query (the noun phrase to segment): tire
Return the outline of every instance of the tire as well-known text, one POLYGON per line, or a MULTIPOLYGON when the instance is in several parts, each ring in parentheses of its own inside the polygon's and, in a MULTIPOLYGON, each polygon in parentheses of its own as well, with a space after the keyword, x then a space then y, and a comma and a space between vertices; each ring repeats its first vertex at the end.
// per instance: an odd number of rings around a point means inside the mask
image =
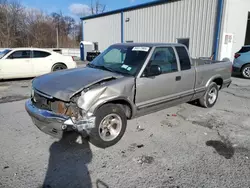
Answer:
POLYGON ((241 71, 241 75, 245 78, 248 79, 250 79, 250 64, 248 64, 244 66, 243 67, 241 71))
POLYGON ((52 72, 58 71, 61 70, 67 69, 67 66, 66 65, 61 63, 59 63, 55 64, 52 68, 52 72))
POLYGON ((205 108, 210 108, 214 106, 217 101, 218 97, 219 91, 218 85, 214 82, 212 82, 208 87, 207 91, 206 92, 203 97, 202 96, 199 100, 200 105, 205 108))
POLYGON ((127 125, 127 119, 126 115, 124 111, 119 105, 113 104, 105 104, 96 111, 95 116, 96 117, 95 124, 95 128, 92 129, 89 134, 89 141, 94 145, 100 148, 106 148, 114 145, 121 139, 125 132, 127 125), (112 129, 114 131, 110 132, 108 132, 112 129), (111 122, 114 121, 113 123, 111 122))

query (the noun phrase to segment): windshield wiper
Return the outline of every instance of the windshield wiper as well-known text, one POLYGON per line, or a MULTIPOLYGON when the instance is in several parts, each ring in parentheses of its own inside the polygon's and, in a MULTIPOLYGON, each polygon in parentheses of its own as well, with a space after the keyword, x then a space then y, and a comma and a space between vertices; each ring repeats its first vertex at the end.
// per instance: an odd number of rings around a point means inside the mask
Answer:
POLYGON ((128 73, 117 71, 109 67, 104 66, 102 65, 103 66, 99 65, 100 66, 96 65, 90 63, 86 65, 89 67, 99 69, 104 70, 115 73, 123 75, 125 75, 132 76, 128 73))
POLYGON ((114 70, 105 66, 100 66, 89 63, 90 64, 87 64, 88 67, 100 69, 105 70, 112 72, 116 72, 114 70))

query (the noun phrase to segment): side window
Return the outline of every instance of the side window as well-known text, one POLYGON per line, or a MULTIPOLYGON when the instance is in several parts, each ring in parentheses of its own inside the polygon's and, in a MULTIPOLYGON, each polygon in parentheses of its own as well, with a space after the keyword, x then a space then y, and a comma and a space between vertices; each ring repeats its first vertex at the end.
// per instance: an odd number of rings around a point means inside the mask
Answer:
POLYGON ((16 51, 11 54, 10 55, 8 58, 9 59, 19 59, 26 58, 30 58, 31 52, 32 51, 24 50, 18 50, 20 51, 16 51))
POLYGON ((111 63, 122 64, 122 63, 125 58, 125 54, 122 53, 121 50, 115 49, 113 49, 110 51, 106 54, 105 54, 103 58, 104 58, 105 63, 111 63))
POLYGON ((33 58, 42 58, 50 56, 51 54, 47 52, 41 51, 33 51, 33 58))
POLYGON ((161 67, 162 71, 162 73, 167 73, 174 72, 178 71, 178 69, 176 57, 174 51, 172 47, 160 47, 156 48, 152 56, 150 61, 150 65, 157 65, 161 67))
POLYGON ((186 49, 183 47, 175 47, 178 55, 179 57, 180 64, 181 68, 181 70, 187 70, 191 69, 191 65, 189 56, 186 49))

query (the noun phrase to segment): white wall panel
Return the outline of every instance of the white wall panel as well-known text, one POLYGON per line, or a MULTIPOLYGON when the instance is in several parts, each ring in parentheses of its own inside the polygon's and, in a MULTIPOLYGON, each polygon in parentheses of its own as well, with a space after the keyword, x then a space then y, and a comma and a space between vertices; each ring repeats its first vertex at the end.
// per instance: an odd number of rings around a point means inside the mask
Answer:
MULTIPOLYGON (((230 59, 233 60, 234 58, 234 53, 235 53, 241 49, 245 42, 246 33, 248 17, 248 13, 250 12, 250 0, 223 0, 225 1, 224 6, 224 12, 222 29, 221 34, 221 44, 223 39, 222 40, 223 33, 230 33, 234 35, 232 50, 230 59)), ((220 53, 220 59, 223 59, 222 55, 220 53)), ((222 47, 222 45, 219 46, 222 47)))
POLYGON ((124 22, 124 36, 124 41, 145 42, 177 42, 177 38, 190 38, 190 52, 193 57, 207 56, 211 56, 212 52, 215 32, 215 26, 218 0, 177 0, 179 1, 170 2, 162 4, 144 8, 124 12, 124 21, 126 18, 130 18, 130 22, 124 22))
POLYGON ((99 50, 103 51, 104 50, 110 45, 114 43, 118 43, 121 42, 121 14, 119 13, 115 14, 101 17, 84 20, 84 39, 85 41, 98 42, 99 46, 99 50))

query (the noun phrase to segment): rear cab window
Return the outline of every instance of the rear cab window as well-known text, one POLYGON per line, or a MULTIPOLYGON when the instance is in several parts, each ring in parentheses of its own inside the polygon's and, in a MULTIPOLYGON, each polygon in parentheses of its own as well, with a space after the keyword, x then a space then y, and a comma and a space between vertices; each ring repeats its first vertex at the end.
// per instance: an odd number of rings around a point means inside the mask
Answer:
POLYGON ((191 69, 191 64, 189 56, 185 47, 180 46, 176 46, 175 48, 179 57, 180 66, 182 71, 188 70, 191 69))
POLYGON ((35 50, 33 52, 33 58, 43 58, 47 57, 51 55, 49 52, 35 50))

